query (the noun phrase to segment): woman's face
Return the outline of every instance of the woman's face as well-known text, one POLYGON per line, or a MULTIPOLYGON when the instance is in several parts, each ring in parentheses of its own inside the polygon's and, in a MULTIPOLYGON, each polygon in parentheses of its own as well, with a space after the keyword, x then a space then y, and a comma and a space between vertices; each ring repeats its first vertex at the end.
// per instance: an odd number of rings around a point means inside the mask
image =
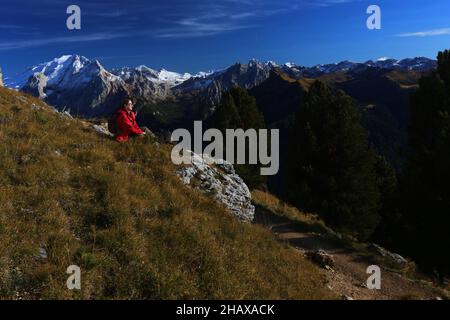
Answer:
POLYGON ((131 112, 133 110, 133 106, 134 106, 132 101, 128 101, 125 105, 125 109, 129 112, 131 112))

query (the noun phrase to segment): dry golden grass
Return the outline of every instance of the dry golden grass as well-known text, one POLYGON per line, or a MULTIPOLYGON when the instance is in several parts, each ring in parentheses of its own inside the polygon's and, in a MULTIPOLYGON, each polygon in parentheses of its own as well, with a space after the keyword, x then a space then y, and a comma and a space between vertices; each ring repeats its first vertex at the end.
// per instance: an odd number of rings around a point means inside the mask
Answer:
POLYGON ((157 147, 151 140, 136 140, 122 145, 99 135, 77 121, 66 119, 48 109, 40 100, 0 87, 0 298, 51 299, 325 299, 334 297, 326 288, 321 271, 290 248, 279 244, 268 231, 260 227, 239 222, 209 197, 183 186, 174 174, 175 168, 170 161, 169 145, 157 147), (69 291, 66 287, 66 268, 74 263, 82 268, 82 291, 69 291))
POLYGON ((316 80, 316 79, 309 78, 295 79, 290 77, 290 76, 283 72, 279 70, 277 71, 275 71, 282 79, 288 82, 293 83, 297 83, 306 91, 308 91, 310 87, 316 80))
POLYGON ((389 72, 386 76, 386 77, 394 82, 399 84, 402 88, 417 88, 419 80, 422 76, 422 74, 418 72, 414 71, 404 71, 400 72, 396 70, 394 70, 389 72))
POLYGON ((258 190, 252 190, 252 200, 254 204, 267 210, 273 214, 287 218, 296 223, 306 231, 320 233, 325 235, 329 233, 334 235, 334 233, 331 229, 327 227, 323 220, 316 214, 302 212, 298 209, 286 203, 270 193, 258 190))

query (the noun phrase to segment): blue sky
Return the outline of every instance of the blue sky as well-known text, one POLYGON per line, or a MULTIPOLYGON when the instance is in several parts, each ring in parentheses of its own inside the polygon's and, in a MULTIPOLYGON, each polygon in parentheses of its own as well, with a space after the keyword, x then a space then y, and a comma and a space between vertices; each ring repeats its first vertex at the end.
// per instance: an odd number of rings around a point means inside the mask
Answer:
POLYGON ((450 47, 450 1, 446 0, 222 0, 128 0, 124 1, 102 0, 2 0, 0 27, 0 66, 6 76, 22 71, 25 67, 49 60, 61 55, 74 53, 97 59, 108 68, 144 64, 154 68, 164 68, 180 72, 198 72, 225 67, 238 61, 246 62, 252 58, 263 60, 273 60, 279 63, 292 62, 302 65, 311 65, 345 60, 360 61, 382 57, 400 58, 418 56, 436 57, 437 51, 450 47), (66 7, 71 4, 80 5, 82 13, 82 29, 70 31, 66 28, 66 7), (367 17, 366 10, 370 4, 380 5, 382 12, 382 30, 368 30, 366 26, 367 17))

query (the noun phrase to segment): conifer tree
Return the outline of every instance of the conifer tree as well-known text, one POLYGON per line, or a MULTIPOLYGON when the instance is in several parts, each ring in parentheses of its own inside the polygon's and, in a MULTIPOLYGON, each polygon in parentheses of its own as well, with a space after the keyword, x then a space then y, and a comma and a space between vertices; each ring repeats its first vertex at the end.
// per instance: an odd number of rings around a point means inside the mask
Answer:
POLYGON ((377 185, 380 192, 380 208, 379 212, 381 217, 380 222, 376 230, 371 239, 377 243, 390 248, 396 248, 398 241, 402 241, 400 234, 402 230, 401 217, 401 213, 399 205, 398 178, 393 168, 392 168, 384 157, 378 155, 375 167, 376 173, 377 185))
POLYGON ((368 238, 379 223, 379 193, 375 173, 376 155, 368 148, 367 134, 360 123, 360 114, 352 99, 341 91, 335 94, 323 83, 316 81, 305 96, 298 112, 290 141, 290 168, 289 181, 291 200, 301 208, 321 214, 328 222, 343 231, 350 232, 361 238, 368 238))
MULTIPOLYGON (((244 129, 242 130, 255 129, 257 130, 266 128, 263 115, 259 110, 256 104, 256 100, 248 94, 246 90, 240 87, 234 87, 223 94, 221 101, 216 111, 212 120, 211 127, 221 130, 225 137, 226 129, 244 129)), ((235 165, 236 171, 252 189, 264 186, 266 182, 266 178, 260 174, 260 164, 253 165, 251 164, 247 164, 243 165, 235 165)))
POLYGON ((411 256, 415 257, 421 265, 430 270, 437 270, 441 276, 450 273, 450 142, 450 51, 439 52, 438 59, 438 70, 422 78, 419 83, 420 87, 413 95, 411 101, 411 114, 409 130, 409 150, 402 183, 404 205, 403 209, 404 223, 409 231, 405 236, 409 241, 408 249, 411 256))

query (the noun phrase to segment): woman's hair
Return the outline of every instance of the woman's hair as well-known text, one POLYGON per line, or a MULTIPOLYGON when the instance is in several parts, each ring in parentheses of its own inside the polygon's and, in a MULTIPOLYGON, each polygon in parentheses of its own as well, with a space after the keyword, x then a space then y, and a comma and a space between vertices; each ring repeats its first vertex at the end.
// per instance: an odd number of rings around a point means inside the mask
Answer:
POLYGON ((122 102, 120 106, 120 108, 124 107, 126 105, 131 101, 133 103, 135 102, 130 98, 124 98, 126 99, 122 100, 122 102))

